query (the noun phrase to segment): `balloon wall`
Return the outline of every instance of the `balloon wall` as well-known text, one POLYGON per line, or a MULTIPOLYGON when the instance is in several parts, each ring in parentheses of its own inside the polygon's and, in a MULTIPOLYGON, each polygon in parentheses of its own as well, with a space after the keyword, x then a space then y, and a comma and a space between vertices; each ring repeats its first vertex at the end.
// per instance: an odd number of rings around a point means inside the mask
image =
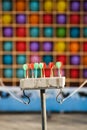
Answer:
MULTIPOLYGON (((66 86, 77 86, 83 82, 87 77, 87 0, 1 0, 0 5, 0 78, 2 78, 3 82, 8 85, 18 85, 20 78, 23 78, 24 74, 23 75, 22 64, 33 62, 31 63, 38 62, 46 62, 46 64, 49 64, 49 62, 54 62, 61 61, 63 64, 63 73, 66 77, 66 86)), ((49 67, 46 71, 48 76, 49 71, 49 67)), ((56 70, 54 73, 56 74, 56 70)))

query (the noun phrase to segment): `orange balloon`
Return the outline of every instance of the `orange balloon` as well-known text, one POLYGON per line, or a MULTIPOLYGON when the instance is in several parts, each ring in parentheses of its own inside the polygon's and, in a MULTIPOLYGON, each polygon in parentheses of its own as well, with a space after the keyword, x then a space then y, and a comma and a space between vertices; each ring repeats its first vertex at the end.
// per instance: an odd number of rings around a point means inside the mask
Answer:
POLYGON ((25 11, 26 9, 26 4, 25 0, 18 0, 16 3, 16 10, 19 11, 25 11))
POLYGON ((39 16, 37 14, 33 14, 29 16, 29 23, 34 24, 38 24, 39 22, 39 16))
POLYGON ((71 42, 70 45, 70 51, 73 52, 78 52, 80 48, 80 46, 78 42, 71 42))
POLYGON ((84 56, 83 59, 83 65, 87 65, 87 56, 84 56))

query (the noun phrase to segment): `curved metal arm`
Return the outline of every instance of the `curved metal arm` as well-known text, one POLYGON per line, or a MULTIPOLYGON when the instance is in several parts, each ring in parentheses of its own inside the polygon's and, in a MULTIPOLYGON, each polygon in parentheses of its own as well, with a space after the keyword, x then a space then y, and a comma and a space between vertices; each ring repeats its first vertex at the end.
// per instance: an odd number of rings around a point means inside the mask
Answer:
POLYGON ((24 104, 29 104, 30 102, 30 97, 31 95, 28 97, 25 93, 24 91, 23 93, 26 98, 27 96, 28 102, 26 102, 18 97, 11 91, 6 87, 0 87, 0 91, 6 92, 10 94, 14 99, 24 104))
POLYGON ((57 96, 56 99, 56 100, 58 103, 62 103, 68 99, 70 98, 83 87, 84 87, 84 86, 87 82, 87 80, 85 80, 76 90, 75 88, 75 92, 74 90, 70 95, 65 98, 63 98, 63 92, 61 88, 60 91, 57 96), (61 94, 62 98, 59 100, 58 98, 61 94))
POLYGON ((63 94, 62 87, 56 97, 56 100, 57 102, 62 104, 64 97, 63 99, 63 94), (61 96, 61 98, 59 100, 59 96, 61 96))

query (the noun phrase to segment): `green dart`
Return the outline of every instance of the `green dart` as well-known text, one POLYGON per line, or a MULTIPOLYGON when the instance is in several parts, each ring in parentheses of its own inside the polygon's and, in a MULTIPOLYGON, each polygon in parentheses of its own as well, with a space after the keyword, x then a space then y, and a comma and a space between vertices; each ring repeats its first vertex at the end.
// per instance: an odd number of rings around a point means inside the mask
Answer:
POLYGON ((35 78, 37 78, 38 77, 37 70, 39 68, 39 64, 38 63, 34 63, 35 74, 35 78))
POLYGON ((41 63, 39 63, 39 67, 41 71, 41 78, 42 76, 42 70, 44 65, 41 61, 41 63))
POLYGON ((56 66, 58 69, 58 75, 60 78, 61 74, 61 69, 62 63, 60 62, 56 62, 56 66))
POLYGON ((24 76, 25 78, 28 77, 28 65, 26 64, 23 65, 24 72, 24 76))

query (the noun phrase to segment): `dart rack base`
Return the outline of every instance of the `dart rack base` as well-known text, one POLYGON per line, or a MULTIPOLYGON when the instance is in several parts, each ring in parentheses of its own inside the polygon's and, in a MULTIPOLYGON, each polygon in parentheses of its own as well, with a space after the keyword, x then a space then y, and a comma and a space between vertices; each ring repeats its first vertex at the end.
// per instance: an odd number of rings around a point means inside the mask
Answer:
POLYGON ((20 82, 20 86, 22 90, 31 89, 39 89, 40 90, 41 104, 41 108, 42 122, 42 130, 47 130, 47 121, 46 116, 47 118, 46 111, 46 103, 45 94, 45 90, 48 89, 57 88, 55 89, 59 88, 58 89, 64 88, 65 82, 65 77, 51 77, 49 78, 29 78, 21 79, 20 82))
POLYGON ((64 88, 65 82, 65 77, 50 77, 46 78, 25 78, 20 80, 20 86, 22 90, 27 89, 48 89, 51 88, 49 89, 54 88, 59 88, 57 89, 62 88, 64 88))

